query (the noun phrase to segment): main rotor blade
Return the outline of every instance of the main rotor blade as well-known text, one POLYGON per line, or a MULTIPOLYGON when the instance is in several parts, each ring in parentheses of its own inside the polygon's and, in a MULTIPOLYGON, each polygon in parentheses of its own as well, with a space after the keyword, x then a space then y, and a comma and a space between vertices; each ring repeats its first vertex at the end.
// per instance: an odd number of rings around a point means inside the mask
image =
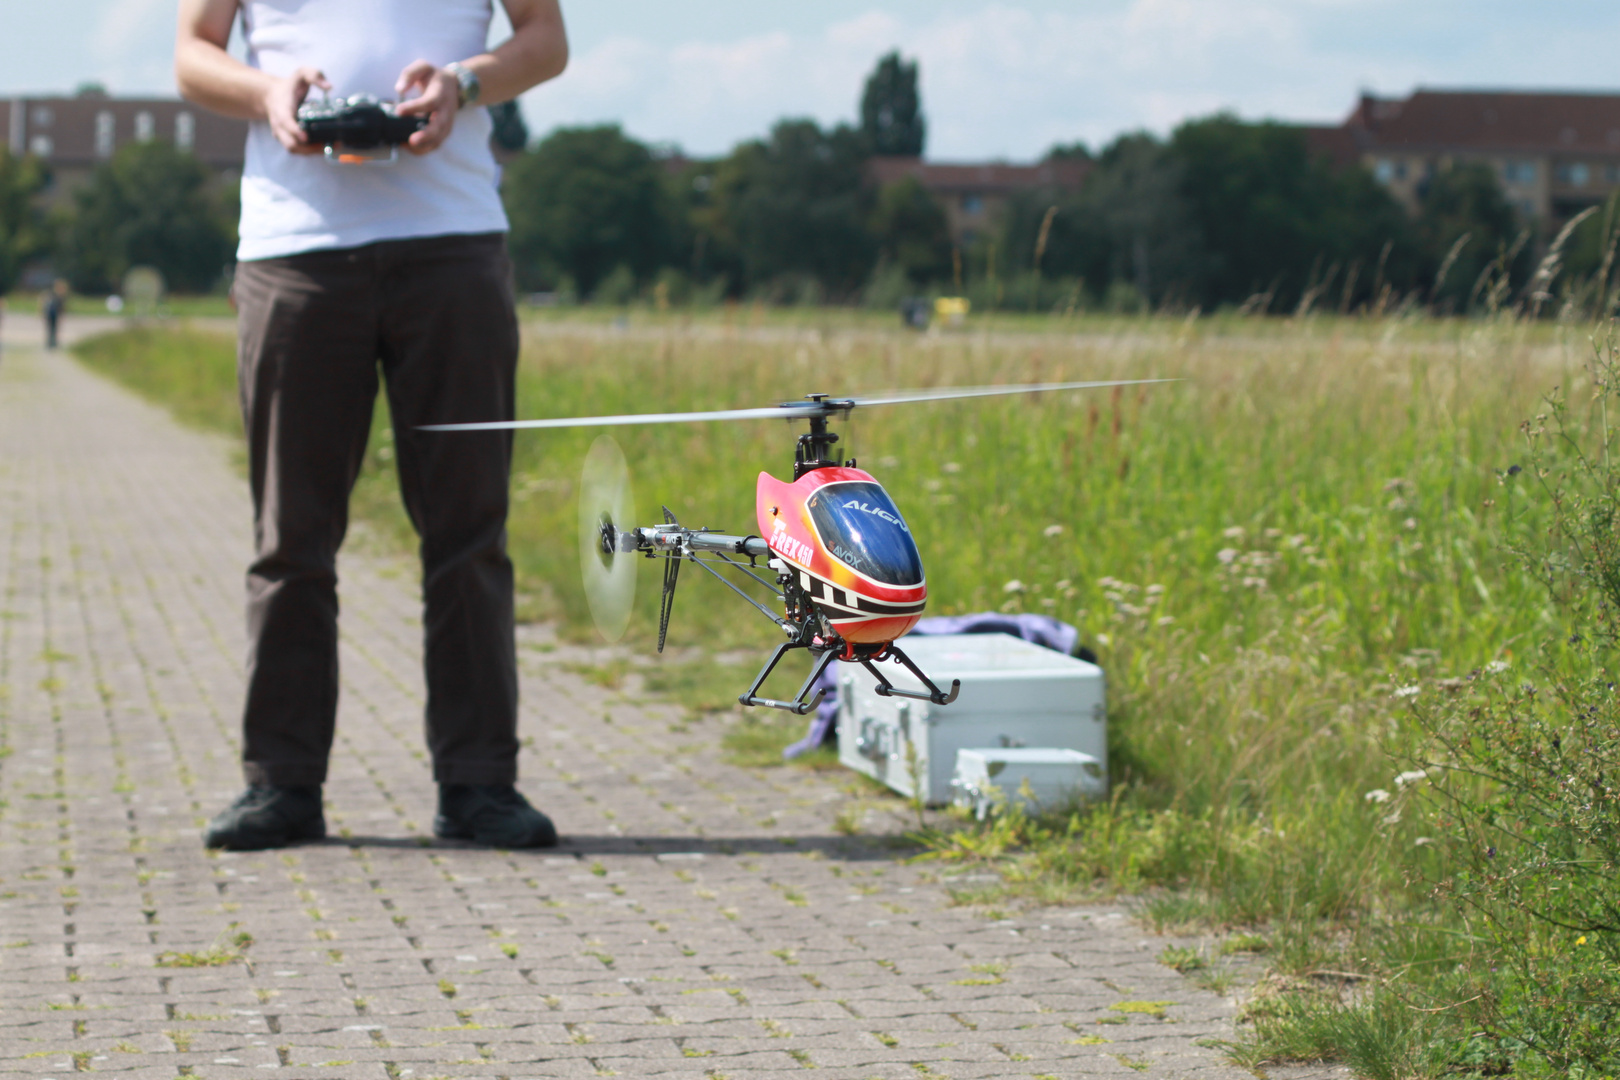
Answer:
POLYGON ((1182 381, 1178 379, 1143 379, 1139 380, 1123 380, 942 388, 935 390, 899 391, 876 397, 858 397, 853 399, 856 406, 870 406, 1043 392, 1104 388, 1182 381))
POLYGON ((529 420, 423 425, 419 431, 484 431, 630 425, 752 419, 795 419, 832 416, 857 407, 1042 392, 1104 388, 1181 381, 1176 379, 1144 379, 944 388, 935 390, 900 391, 872 397, 834 399, 821 402, 789 402, 778 406, 730 410, 554 418, 529 420))
POLYGON ((598 426, 624 426, 641 424, 694 422, 720 420, 763 419, 796 419, 825 413, 825 409, 808 403, 759 408, 694 412, 625 415, 450 424, 424 425, 418 430, 433 431, 481 431, 598 426))

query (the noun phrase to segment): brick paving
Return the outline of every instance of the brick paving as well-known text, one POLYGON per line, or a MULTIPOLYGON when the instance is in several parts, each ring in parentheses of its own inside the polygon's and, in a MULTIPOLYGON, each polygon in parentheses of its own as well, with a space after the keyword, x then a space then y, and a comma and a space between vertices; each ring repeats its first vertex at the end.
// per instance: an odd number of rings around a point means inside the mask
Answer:
POLYGON ((719 765, 719 722, 684 724, 671 708, 634 700, 558 669, 568 652, 539 627, 523 633, 523 790, 558 820, 565 846, 545 853, 487 851, 430 838, 434 793, 420 740, 419 627, 410 570, 380 557, 344 556, 343 704, 327 797, 332 840, 279 853, 208 855, 197 829, 239 789, 236 724, 243 648, 241 585, 250 536, 246 494, 226 441, 178 429, 165 415, 65 360, 19 344, 29 328, 13 325, 0 364, 0 1076, 45 1077, 86 1070, 135 1077, 511 1077, 757 1077, 813 1074, 822 1078, 1245 1076, 1202 1042, 1231 1035, 1232 1005, 1154 962, 1161 947, 1117 908, 1045 909, 998 921, 951 904, 938 870, 901 861, 901 818, 868 799, 863 834, 842 837, 833 822, 859 792, 840 776, 719 765), (1124 1001, 1167 1002, 1163 1018, 1110 1008, 1124 1001))

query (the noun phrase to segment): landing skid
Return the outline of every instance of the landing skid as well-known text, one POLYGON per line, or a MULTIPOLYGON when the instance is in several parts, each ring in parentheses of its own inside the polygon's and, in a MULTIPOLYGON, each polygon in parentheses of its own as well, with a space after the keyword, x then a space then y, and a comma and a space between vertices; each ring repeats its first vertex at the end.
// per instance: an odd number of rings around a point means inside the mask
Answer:
POLYGON ((813 698, 805 701, 805 696, 813 688, 832 661, 837 658, 837 651, 831 648, 818 650, 813 646, 796 642, 786 642, 777 647, 746 692, 737 699, 745 706, 761 706, 779 709, 799 715, 806 715, 818 707, 825 694, 823 689, 817 688, 813 698), (815 659, 810 673, 791 701, 781 701, 756 696, 757 692, 782 658, 790 651, 801 648, 810 650, 815 659))
POLYGON ((885 655, 891 655, 914 675, 927 689, 923 692, 902 690, 890 683, 875 665, 872 658, 861 658, 859 662, 879 681, 875 691, 881 697, 902 697, 928 701, 941 706, 953 703, 959 695, 961 684, 959 679, 953 679, 949 693, 942 692, 897 645, 891 643, 885 653, 874 659, 882 660, 885 655))
MULTIPOLYGON (((797 642, 787 642, 778 646, 748 689, 738 700, 743 705, 775 708, 803 716, 816 709, 825 695, 824 689, 816 688, 813 698, 805 699, 834 659, 845 659, 835 648, 821 648, 797 642), (810 673, 790 702, 758 697, 757 692, 780 661, 789 651, 802 648, 810 650, 815 659, 810 673)), ((858 662, 872 674, 878 683, 875 692, 880 696, 902 697, 928 701, 941 706, 953 703, 960 693, 960 679, 953 679, 949 693, 943 691, 917 667, 915 663, 899 648, 891 643, 881 652, 873 656, 854 656, 846 658, 850 662, 858 662), (885 677, 875 664, 891 656, 908 670, 926 687, 926 691, 911 691, 898 688, 885 677)))

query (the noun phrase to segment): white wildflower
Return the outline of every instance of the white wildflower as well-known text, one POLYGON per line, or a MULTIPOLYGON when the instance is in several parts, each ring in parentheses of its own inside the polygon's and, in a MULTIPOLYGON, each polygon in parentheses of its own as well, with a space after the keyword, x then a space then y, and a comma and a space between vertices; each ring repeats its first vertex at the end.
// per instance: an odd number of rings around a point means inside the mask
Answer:
POLYGON ((1043 529, 1044 535, 1048 538, 1054 538, 1062 535, 1065 530, 1064 526, 1060 524, 1052 524, 1043 529))
POLYGON ((1245 588, 1252 588, 1258 591, 1263 590, 1267 587, 1267 579, 1263 577, 1253 576, 1248 576, 1242 579, 1242 583, 1245 588))
POLYGON ((956 462, 948 462, 943 465, 943 471, 948 474, 955 474, 962 472, 962 465, 956 462))
POLYGON ((1107 647, 1111 645, 1111 637, 1106 633, 1098 633, 1095 639, 1100 646, 1107 647))
POLYGON ((1175 618, 1171 616, 1161 616, 1156 621, 1156 625, 1160 627, 1166 627, 1175 623, 1175 618))
POLYGON ((1422 691, 1420 685, 1411 685, 1398 688, 1394 691, 1392 696, 1402 699, 1414 697, 1422 691))
POLYGON ((1225 548, 1217 552, 1216 556, 1219 562, 1229 565, 1236 559, 1239 553, 1235 548, 1225 548))
POLYGON ((1397 788, 1402 788, 1427 778, 1429 772, 1420 769, 1403 772, 1394 778, 1394 782, 1397 788))
POLYGON ((1240 540, 1244 538, 1246 534, 1246 530, 1241 526, 1232 526, 1223 531, 1223 536, 1229 539, 1240 540))
POLYGON ((1379 788, 1366 792, 1364 796, 1365 801, 1371 803, 1380 804, 1389 801, 1391 797, 1390 792, 1384 789, 1379 788))
POLYGON ((1419 847, 1429 845, 1435 842, 1432 838, 1426 837, 1419 837, 1414 840, 1414 845, 1419 847))
POLYGON ((1508 670, 1510 666, 1508 662, 1500 660, 1495 660, 1486 664, 1484 670, 1488 673, 1496 674, 1508 670))
POLYGON ((1013 579, 1004 584, 1003 589, 1003 593, 1014 594, 1026 591, 1027 587, 1021 580, 1013 579))
POLYGON ((1409 517, 1403 521, 1403 527, 1409 531, 1416 530, 1418 524, 1415 518, 1409 517))
POLYGON ((1146 593, 1151 596, 1156 596, 1165 592, 1165 587, 1161 584, 1151 584, 1147 586, 1146 593))

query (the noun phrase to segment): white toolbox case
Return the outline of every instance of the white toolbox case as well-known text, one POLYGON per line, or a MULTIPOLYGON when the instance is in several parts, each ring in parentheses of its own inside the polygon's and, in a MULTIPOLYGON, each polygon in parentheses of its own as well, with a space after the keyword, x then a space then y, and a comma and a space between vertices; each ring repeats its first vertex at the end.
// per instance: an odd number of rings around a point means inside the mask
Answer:
POLYGON ((1101 763, 1091 755, 1064 748, 964 748, 958 752, 951 786, 955 805, 971 810, 982 821, 996 808, 1020 802, 1027 811, 1049 810, 1066 806, 1077 799, 1098 800, 1106 798, 1107 788, 1101 763))
MULTIPOLYGON (((938 685, 948 687, 953 678, 963 683, 956 702, 940 707, 926 701, 876 695, 874 677, 858 664, 839 664, 838 742, 840 762, 910 797, 919 793, 927 805, 948 803, 958 750, 966 748, 1041 747, 1074 749, 1091 756, 1101 767, 1106 788, 1106 735, 1104 674, 1097 666, 1004 634, 909 636, 898 643, 924 673, 938 685)), ((886 660, 879 668, 899 689, 922 690, 920 683, 900 665, 886 660)))

